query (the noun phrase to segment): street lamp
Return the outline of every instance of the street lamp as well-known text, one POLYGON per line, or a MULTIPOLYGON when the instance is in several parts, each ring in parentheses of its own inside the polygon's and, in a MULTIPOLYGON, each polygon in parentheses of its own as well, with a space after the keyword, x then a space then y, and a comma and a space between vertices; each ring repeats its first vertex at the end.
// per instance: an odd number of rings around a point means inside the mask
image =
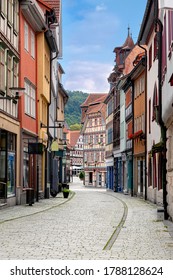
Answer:
POLYGON ((0 99, 7 100, 12 100, 17 101, 20 97, 20 92, 26 91, 25 90, 25 88, 19 87, 10 87, 9 90, 10 90, 15 93, 11 96, 8 95, 4 96, 0 96, 0 99))

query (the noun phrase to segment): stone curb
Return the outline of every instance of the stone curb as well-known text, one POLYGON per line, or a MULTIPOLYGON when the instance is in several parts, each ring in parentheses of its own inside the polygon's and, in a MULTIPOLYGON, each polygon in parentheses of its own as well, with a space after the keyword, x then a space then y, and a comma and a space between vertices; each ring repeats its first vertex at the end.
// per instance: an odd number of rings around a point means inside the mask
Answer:
POLYGON ((8 222, 22 218, 35 215, 52 209, 62 205, 66 203, 72 199, 74 197, 75 193, 76 192, 72 192, 69 198, 64 200, 63 202, 50 206, 44 207, 43 205, 44 209, 34 209, 33 207, 34 211, 35 212, 23 215, 19 215, 19 216, 8 219, 2 219, 0 222, 0 224, 2 224, 6 222, 8 222))

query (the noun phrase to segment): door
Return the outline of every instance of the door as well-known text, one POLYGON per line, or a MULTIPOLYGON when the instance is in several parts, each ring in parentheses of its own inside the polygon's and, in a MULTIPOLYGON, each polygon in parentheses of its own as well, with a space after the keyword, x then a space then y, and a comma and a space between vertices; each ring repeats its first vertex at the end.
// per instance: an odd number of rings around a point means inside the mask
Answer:
POLYGON ((133 190, 132 189, 132 181, 133 177, 132 174, 133 176, 132 172, 133 172, 132 168, 133 168, 132 164, 132 160, 129 160, 128 163, 128 171, 127 169, 128 173, 127 184, 128 190, 130 190, 131 194, 133 190))
POLYGON ((10 152, 9 154, 8 152, 8 164, 7 181, 7 196, 10 196, 15 194, 15 153, 10 152))

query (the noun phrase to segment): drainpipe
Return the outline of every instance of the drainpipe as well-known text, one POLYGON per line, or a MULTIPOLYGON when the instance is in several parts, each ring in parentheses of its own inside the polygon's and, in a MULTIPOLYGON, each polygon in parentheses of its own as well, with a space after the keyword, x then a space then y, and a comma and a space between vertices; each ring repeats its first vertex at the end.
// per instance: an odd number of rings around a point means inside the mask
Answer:
MULTIPOLYGON (((132 177, 131 184, 132 182, 131 189, 131 195, 133 198, 134 194, 134 139, 132 139, 132 177)), ((130 84, 131 82, 132 92, 132 132, 134 135, 134 82, 131 81, 130 84)))
POLYGON ((161 138, 163 142, 163 152, 162 171, 162 177, 163 197, 164 215, 164 219, 167 220, 168 219, 167 204, 168 206, 166 198, 167 196, 167 192, 166 188, 167 184, 166 175, 167 171, 166 164, 167 161, 166 156, 166 150, 167 152, 166 145, 166 140, 167 140, 166 136, 166 132, 167 130, 162 118, 162 35, 163 27, 162 23, 158 17, 156 17, 155 22, 155 31, 157 32, 158 36, 158 92, 159 98, 158 117, 158 122, 160 126, 161 132, 161 138), (159 27, 159 31, 158 29, 159 27))
POLYGON ((146 48, 145 48, 139 44, 141 43, 139 42, 138 41, 138 46, 145 51, 145 63, 144 61, 145 67, 145 200, 147 200, 147 52, 146 48))
MULTIPOLYGON (((51 58, 50 63, 50 102, 47 108, 47 129, 48 141, 46 149, 45 158, 45 191, 44 196, 45 198, 49 198, 47 191, 47 184, 48 180, 47 175, 48 170, 47 166, 48 162, 47 164, 48 158, 48 152, 49 136, 49 107, 51 103, 51 87, 52 73, 51 75, 52 67, 52 61, 58 57, 58 52, 57 50, 55 57, 51 58)), ((52 162, 52 154, 51 156, 50 163, 50 167, 52 173, 52 167, 53 169, 52 162)), ((51 179, 52 181, 52 176, 51 179)))

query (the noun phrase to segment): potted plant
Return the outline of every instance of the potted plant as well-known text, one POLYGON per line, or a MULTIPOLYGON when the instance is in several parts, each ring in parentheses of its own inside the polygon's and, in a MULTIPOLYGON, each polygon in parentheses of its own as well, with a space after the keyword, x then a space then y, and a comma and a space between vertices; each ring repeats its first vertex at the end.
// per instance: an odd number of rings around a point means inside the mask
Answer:
POLYGON ((79 176, 80 180, 84 180, 85 175, 84 171, 81 171, 79 174, 79 176))
POLYGON ((71 194, 71 190, 66 188, 62 188, 64 189, 62 190, 64 198, 68 198, 69 194, 70 192, 71 194))

